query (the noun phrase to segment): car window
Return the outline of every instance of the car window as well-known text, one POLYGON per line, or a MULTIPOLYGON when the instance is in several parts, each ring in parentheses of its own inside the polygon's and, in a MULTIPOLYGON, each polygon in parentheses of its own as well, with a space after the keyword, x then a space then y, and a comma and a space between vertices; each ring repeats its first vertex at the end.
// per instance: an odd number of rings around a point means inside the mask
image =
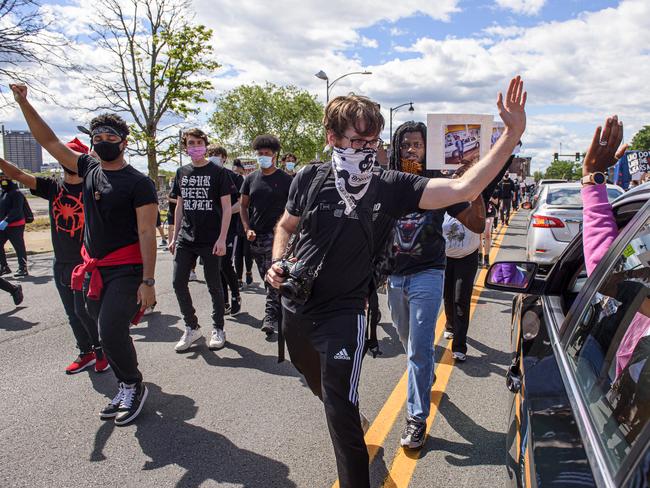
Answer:
MULTIPOLYGON (((549 190, 546 199, 546 203, 550 205, 556 205, 569 206, 582 207, 582 197, 580 188, 556 188, 549 190)), ((611 202, 623 193, 615 188, 607 188, 608 200, 611 202)))
POLYGON ((647 427, 650 416, 650 278, 650 222, 646 221, 614 262, 583 313, 567 344, 567 354, 584 402, 590 414, 589 419, 600 438, 602 451, 614 477, 642 432, 647 427))

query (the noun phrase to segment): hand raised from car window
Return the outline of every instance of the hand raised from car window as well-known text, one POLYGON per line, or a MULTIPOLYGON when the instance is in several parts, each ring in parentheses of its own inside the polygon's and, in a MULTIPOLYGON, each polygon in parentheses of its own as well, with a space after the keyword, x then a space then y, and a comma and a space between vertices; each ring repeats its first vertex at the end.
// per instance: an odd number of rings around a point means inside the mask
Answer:
POLYGON ((623 124, 615 115, 610 117, 605 121, 604 128, 600 126, 597 127, 591 144, 587 152, 583 161, 583 176, 595 172, 606 172, 608 168, 616 163, 620 156, 624 153, 627 146, 619 147, 623 138, 623 124))

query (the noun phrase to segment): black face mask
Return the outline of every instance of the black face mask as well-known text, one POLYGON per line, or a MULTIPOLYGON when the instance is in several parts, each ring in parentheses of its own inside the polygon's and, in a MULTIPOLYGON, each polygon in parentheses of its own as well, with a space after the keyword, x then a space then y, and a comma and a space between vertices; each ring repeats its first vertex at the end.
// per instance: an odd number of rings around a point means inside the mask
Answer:
POLYGON ((120 145, 122 141, 116 142, 101 141, 93 145, 93 148, 101 160, 107 162, 111 162, 115 160, 119 157, 122 152, 120 145))

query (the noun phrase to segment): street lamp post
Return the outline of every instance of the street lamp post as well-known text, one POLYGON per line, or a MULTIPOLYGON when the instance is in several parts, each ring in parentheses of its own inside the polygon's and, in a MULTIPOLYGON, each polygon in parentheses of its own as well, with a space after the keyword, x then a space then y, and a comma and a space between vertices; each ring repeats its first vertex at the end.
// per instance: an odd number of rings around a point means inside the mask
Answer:
POLYGON ((413 102, 407 102, 392 108, 390 108, 389 127, 389 141, 392 145, 392 137, 393 133, 392 129, 393 113, 400 109, 401 108, 407 105, 411 105, 410 106, 408 110, 409 112, 413 112, 414 111, 413 102))
POLYGON ((329 93, 332 86, 340 80, 345 77, 356 74, 366 75, 370 75, 373 73, 369 71, 360 71, 347 73, 342 75, 330 82, 329 78, 325 72, 322 70, 315 74, 316 77, 322 80, 326 81, 326 105, 329 101, 329 93))

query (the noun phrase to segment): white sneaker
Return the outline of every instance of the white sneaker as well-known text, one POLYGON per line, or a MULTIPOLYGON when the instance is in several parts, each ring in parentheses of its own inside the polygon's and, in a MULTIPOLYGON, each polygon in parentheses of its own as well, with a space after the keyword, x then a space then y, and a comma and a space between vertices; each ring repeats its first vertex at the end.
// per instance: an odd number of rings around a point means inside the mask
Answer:
POLYGON ((454 360, 461 361, 461 362, 466 360, 466 356, 464 353, 458 352, 453 352, 452 355, 452 357, 454 360))
POLYGON ((220 349, 224 347, 226 342, 226 337, 224 329, 213 329, 210 341, 209 342, 209 349, 214 350, 220 349))
POLYGON ((201 329, 193 329, 186 325, 185 330, 183 335, 175 347, 175 351, 180 352, 187 350, 191 345, 202 337, 201 329))
POLYGON ((152 314, 154 311, 155 306, 151 306, 146 308, 143 314, 145 316, 152 314))
POLYGON ((198 281, 198 278, 195 272, 195 271, 192 270, 190 273, 189 277, 189 281, 198 281))
POLYGON ((443 335, 445 339, 453 339, 454 335, 453 332, 449 331, 444 331, 443 335))

